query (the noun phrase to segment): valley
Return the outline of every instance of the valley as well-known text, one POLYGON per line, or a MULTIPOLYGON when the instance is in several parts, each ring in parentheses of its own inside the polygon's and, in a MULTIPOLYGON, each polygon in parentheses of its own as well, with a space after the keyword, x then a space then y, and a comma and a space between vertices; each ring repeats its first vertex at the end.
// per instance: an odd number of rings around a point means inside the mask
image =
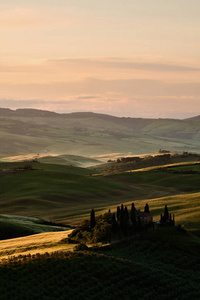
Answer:
POLYGON ((200 167, 198 147, 199 141, 198 129, 199 118, 184 120, 151 120, 123 118, 85 113, 61 115, 44 111, 30 110, 4 111, 0 110, 0 122, 1 126, 0 137, 2 141, 0 160, 0 269, 3 284, 0 288, 4 299, 18 299, 20 289, 26 290, 30 299, 59 299, 63 293, 71 299, 113 299, 131 299, 140 297, 142 286, 146 296, 140 299, 169 299, 169 296, 176 299, 199 299, 198 281, 199 277, 200 225, 200 187, 199 183, 200 167), (157 225, 155 230, 142 231, 129 237, 125 237, 109 242, 85 243, 70 240, 71 233, 82 222, 88 219, 93 208, 97 218, 105 215, 116 213, 116 207, 123 204, 130 213, 133 202, 142 213, 147 202, 155 223, 159 224, 163 208, 167 205, 171 214, 175 216, 175 226, 171 228, 157 225), (43 282, 39 290, 31 287, 38 281, 43 282), (8 278, 16 277, 16 282, 11 279, 12 291, 8 286, 8 278), (52 290, 47 287, 44 282, 49 286, 56 282, 56 288, 52 290), (104 278, 103 274, 110 274, 104 278))

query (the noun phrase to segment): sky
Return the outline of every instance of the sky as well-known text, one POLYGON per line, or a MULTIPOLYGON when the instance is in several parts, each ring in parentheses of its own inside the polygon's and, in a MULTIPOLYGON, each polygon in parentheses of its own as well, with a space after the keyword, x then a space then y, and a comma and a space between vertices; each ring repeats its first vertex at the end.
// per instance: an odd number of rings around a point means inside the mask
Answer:
POLYGON ((78 111, 90 111, 125 117, 162 118, 178 118, 182 119, 200 114, 200 0, 125 0, 103 0, 99 1, 89 0, 12 0, 4 1, 0 0, 0 107, 7 107, 12 109, 23 108, 34 108, 55 111, 61 113, 68 113, 78 111))

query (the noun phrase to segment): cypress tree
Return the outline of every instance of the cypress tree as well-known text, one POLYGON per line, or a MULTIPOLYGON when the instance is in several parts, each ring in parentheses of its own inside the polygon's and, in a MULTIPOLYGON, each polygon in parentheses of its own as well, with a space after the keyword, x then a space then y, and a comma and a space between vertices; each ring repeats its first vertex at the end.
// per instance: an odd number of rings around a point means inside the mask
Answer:
POLYGON ((117 226, 118 228, 115 216, 115 213, 113 213, 112 216, 112 228, 111 226, 112 230, 112 231, 114 234, 115 235, 117 231, 117 226))
POLYGON ((123 232, 124 226, 124 211, 123 204, 121 205, 120 216, 120 228, 123 232))
POLYGON ((165 221, 167 221, 169 218, 169 214, 168 210, 167 205, 165 205, 164 214, 165 221))
POLYGON ((138 226, 139 232, 141 229, 141 218, 142 217, 138 216, 138 226))
POLYGON ((94 209, 91 210, 90 219, 90 227, 93 228, 95 227, 96 223, 95 218, 95 214, 94 209))
POLYGON ((149 213, 150 213, 149 208, 149 204, 148 206, 147 202, 144 210, 144 212, 149 213))
POLYGON ((135 203, 132 203, 131 210, 131 219, 132 223, 135 223, 136 217, 136 213, 135 215, 136 210, 134 204, 135 203))
POLYGON ((169 220, 170 226, 172 226, 172 222, 171 213, 169 215, 169 220))
POLYGON ((118 205, 117 210, 117 220, 119 223, 120 219, 120 207, 118 205))
POLYGON ((129 219, 129 215, 127 207, 125 207, 124 214, 124 226, 123 230, 125 235, 128 235, 129 233, 129 222, 128 224, 129 219))
POLYGON ((125 210, 124 215, 127 220, 129 219, 129 215, 127 207, 125 207, 125 210))
POLYGON ((132 203, 131 207, 131 211, 135 211, 136 209, 134 205, 134 203, 132 203))
POLYGON ((132 223, 132 234, 135 230, 136 231, 137 224, 136 217, 136 210, 134 204, 135 203, 132 203, 131 210, 131 214, 130 218, 132 223))

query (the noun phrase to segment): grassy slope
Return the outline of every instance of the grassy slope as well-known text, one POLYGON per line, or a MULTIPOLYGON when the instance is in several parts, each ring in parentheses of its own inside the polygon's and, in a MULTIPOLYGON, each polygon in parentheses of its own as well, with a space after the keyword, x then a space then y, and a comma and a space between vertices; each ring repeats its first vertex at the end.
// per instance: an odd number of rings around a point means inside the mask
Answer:
MULTIPOLYGON (((146 203, 148 203, 150 207, 151 212, 154 217, 154 221, 160 221, 160 214, 164 212, 164 206, 167 204, 170 213, 174 214, 175 218, 176 224, 180 224, 189 231, 190 231, 200 236, 200 193, 191 193, 193 194, 178 195, 174 196, 157 198, 153 199, 143 200, 138 200, 134 201, 135 207, 142 210, 144 209, 146 203)), ((124 203, 130 211, 132 201, 124 203)), ((112 212, 116 212, 116 206, 109 206, 112 212)))
POLYGON ((33 234, 29 236, 23 237, 14 238, 0 241, 0 261, 1 261, 15 255, 16 256, 30 254, 40 253, 51 252, 61 250, 73 250, 73 249, 75 245, 67 245, 63 243, 62 242, 63 239, 67 238, 69 234, 73 230, 67 230, 69 231, 45 232, 46 233, 33 234))
POLYGON ((9 156, 0 156, 0 161, 3 162, 23 162, 27 161, 27 163, 36 160, 42 163, 53 164, 66 165, 78 167, 83 167, 94 164, 98 164, 102 162, 101 161, 93 158, 80 156, 67 154, 63 155, 53 154, 50 155, 33 153, 28 153, 30 154, 13 155, 9 156))
POLYGON ((46 156, 39 158, 39 161, 42 163, 54 164, 65 165, 69 165, 77 167, 83 167, 96 164, 101 163, 101 161, 96 159, 89 158, 81 156, 71 155, 59 155, 57 156, 46 156))
POLYGON ((1 282, 1 299, 11 299, 15 300, 20 299, 70 299, 110 299, 153 299, 157 300, 178 299, 184 300, 191 299, 199 299, 200 295, 199 288, 200 273, 198 267, 200 262, 199 257, 200 245, 199 240, 185 233, 179 232, 172 228, 148 233, 140 237, 135 238, 132 242, 124 242, 120 245, 89 250, 84 252, 66 253, 61 252, 51 254, 37 255, 31 258, 30 256, 18 260, 12 259, 0 266, 1 282))
POLYGON ((44 221, 36 218, 25 217, 12 215, 0 215, 0 240, 14 238, 34 234, 48 232, 67 230, 71 229, 70 228, 66 226, 67 227, 61 226, 57 226, 44 221))
POLYGON ((143 153, 154 152, 161 148, 171 149, 181 151, 189 150, 190 151, 198 151, 200 137, 198 131, 199 123, 197 122, 174 120, 164 120, 120 118, 109 116, 88 113, 63 115, 55 114, 47 115, 36 112, 33 114, 27 111, 23 113, 19 114, 14 113, 5 117, 0 115, 0 131, 1 153, 28 153, 32 152, 51 153, 71 153, 81 155, 95 155, 116 152, 131 152, 136 154, 141 153, 141 148, 143 153))
MULTIPOLYGON (((106 205, 109 194, 110 196, 114 191, 116 192, 124 187, 116 183, 106 180, 106 178, 100 178, 89 176, 91 172, 90 170, 66 166, 42 164, 38 163, 32 163, 33 168, 39 168, 42 170, 37 170, 25 172, 21 172, 14 174, 5 174, 5 172, 1 172, 0 182, 1 186, 0 196, 1 212, 10 214, 14 213, 20 215, 47 217, 56 217, 77 214, 85 211, 90 212, 91 206, 95 205, 95 201, 101 200, 100 206, 106 205)), ((21 163, 0 163, 1 170, 24 165, 21 163)), ((114 197, 112 195, 110 203, 111 203, 114 197)))
MULTIPOLYGON (((0 208, 2 214, 12 214, 37 217, 46 218, 72 225, 80 222, 83 218, 87 218, 92 207, 98 213, 111 208, 116 209, 116 205, 123 203, 128 203, 135 202, 137 208, 143 209, 146 202, 149 203, 154 215, 157 220, 165 204, 169 204, 170 211, 176 215, 177 222, 184 223, 187 228, 199 230, 198 220, 199 216, 199 195, 200 191, 199 182, 200 165, 180 166, 173 168, 159 168, 147 171, 141 172, 124 173, 110 176, 90 176, 91 170, 66 166, 33 163, 34 168, 41 168, 41 170, 37 170, 5 175, 2 171, 0 181, 1 186, 0 195, 0 208), (193 174, 181 174, 185 170, 190 170, 198 172, 193 174)), ((22 165, 22 163, 0 163, 0 169, 5 169, 22 165)))
MULTIPOLYGON (((59 250, 67 251, 73 249, 74 245, 66 245, 61 240, 67 236, 67 232, 41 234, 34 236, 4 241, 0 242, 0 257, 5 259, 8 255, 31 254, 41 253, 33 259, 29 257, 6 262, 0 267, 1 281, 0 291, 2 299, 24 299, 28 297, 32 299, 67 299, 124 299, 200 299, 198 283, 200 279, 199 264, 200 241, 198 237, 179 231, 174 228, 164 228, 135 238, 131 241, 124 242, 120 245, 93 250, 82 253, 55 253, 50 256, 43 253, 59 250), (36 287, 40 281, 40 288, 36 287)), ((92 204, 96 206, 96 211, 110 208, 116 211, 116 205, 112 207, 113 201, 125 202, 130 206, 133 201, 138 209, 143 209, 147 201, 156 220, 167 203, 170 212, 175 213, 176 223, 180 223, 194 232, 199 233, 200 229, 199 219, 200 215, 200 195, 199 180, 200 166, 192 164, 188 165, 178 165, 172 168, 152 168, 148 171, 125 173, 104 177, 96 177, 88 176, 91 170, 61 166, 35 163, 35 167, 41 166, 45 170, 32 171, 9 175, 0 178, 1 186, 5 188, 4 193, 0 196, 2 208, 9 208, 23 210, 30 200, 29 213, 35 209, 36 214, 41 213, 41 201, 45 201, 46 212, 60 216, 61 212, 73 220, 73 213, 75 220, 83 218, 90 209, 92 204), (154 191, 159 191, 160 198, 145 200, 138 200, 152 195, 154 191), (166 192, 177 195, 167 197, 161 197, 166 192), (11 207, 10 203, 18 203, 17 207, 11 207), (57 195, 51 199, 52 190, 57 195), (60 208, 55 207, 59 202, 60 208), (18 198, 14 198, 17 192, 18 198), (79 208, 77 212, 76 204, 79 208)), ((21 163, 2 163, 0 169, 21 165, 21 163)))
MULTIPOLYGON (((95 168, 95 170, 98 170, 106 174, 113 173, 117 173, 136 170, 142 169, 146 170, 155 169, 155 167, 159 167, 161 168, 162 166, 167 167, 166 163, 170 165, 174 165, 183 164, 188 165, 191 161, 191 164, 198 164, 199 157, 196 155, 189 155, 181 157, 181 155, 173 154, 171 155, 170 159, 161 159, 159 153, 155 153, 151 155, 141 155, 143 156, 139 157, 143 159, 138 162, 122 162, 118 163, 116 158, 115 157, 115 161, 108 162, 106 163, 102 163, 95 166, 88 166, 89 169, 95 168)), ((121 158, 119 154, 117 158, 121 158)))

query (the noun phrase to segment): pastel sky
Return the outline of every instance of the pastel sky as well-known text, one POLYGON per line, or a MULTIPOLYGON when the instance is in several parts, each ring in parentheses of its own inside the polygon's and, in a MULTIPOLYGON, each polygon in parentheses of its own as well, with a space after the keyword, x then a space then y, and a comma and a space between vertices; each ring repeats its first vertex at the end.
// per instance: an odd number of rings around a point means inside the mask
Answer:
POLYGON ((0 107, 19 108, 36 108, 61 112, 90 111, 128 117, 171 118, 184 118, 200 114, 200 0, 103 0, 99 1, 89 0, 10 0, 6 1, 0 0, 0 107))

